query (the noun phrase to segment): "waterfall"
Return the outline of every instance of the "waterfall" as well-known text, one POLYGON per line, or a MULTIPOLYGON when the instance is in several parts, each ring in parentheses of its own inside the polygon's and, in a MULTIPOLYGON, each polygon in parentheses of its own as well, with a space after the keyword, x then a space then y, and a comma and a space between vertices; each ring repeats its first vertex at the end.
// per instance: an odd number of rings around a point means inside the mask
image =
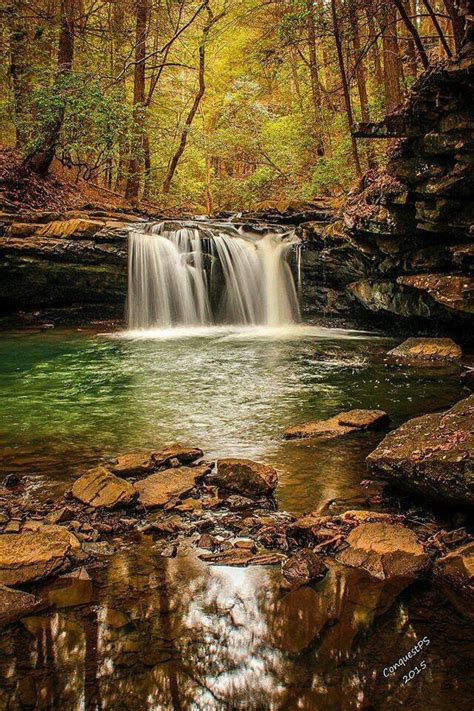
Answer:
POLYGON ((276 227, 250 226, 199 221, 195 220, 184 224, 164 222, 132 230, 129 239, 129 272, 127 309, 129 329, 167 328, 177 326, 203 326, 215 324, 283 326, 299 320, 298 300, 292 272, 287 260, 289 253, 300 242, 293 232, 276 227))

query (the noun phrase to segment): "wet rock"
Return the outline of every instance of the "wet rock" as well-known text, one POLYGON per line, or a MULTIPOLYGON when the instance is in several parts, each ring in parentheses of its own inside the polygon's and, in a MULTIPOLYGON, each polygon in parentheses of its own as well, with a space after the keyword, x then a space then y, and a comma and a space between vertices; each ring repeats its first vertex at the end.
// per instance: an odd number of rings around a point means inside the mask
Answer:
POLYGON ((39 601, 32 595, 25 592, 12 589, 0 584, 0 626, 2 626, 13 623, 25 616, 37 610, 40 605, 39 601))
POLYGON ((427 569, 429 565, 429 559, 414 532, 403 526, 381 522, 376 523, 365 523, 358 526, 351 531, 346 540, 348 546, 336 554, 336 558, 339 562, 352 567, 363 568, 372 576, 381 579, 388 579, 400 577, 415 577, 427 569))
MULTIPOLYGON (((24 531, 36 531, 40 529, 44 524, 45 526, 45 522, 36 520, 28 520, 26 521, 25 521, 22 527, 23 532, 24 531)), ((51 523, 53 522, 48 522, 51 523)))
POLYGON ((6 513, 0 512, 0 525, 2 525, 9 522, 9 517, 6 513))
POLYGON ((47 519, 51 524, 57 524, 66 522, 70 521, 74 518, 75 512, 70 507, 66 506, 55 510, 48 514, 47 519))
POLYGON ((4 529, 4 533, 16 533, 20 532, 21 528, 21 522, 18 520, 11 520, 5 525, 4 529))
POLYGON ((175 544, 170 544, 161 549, 160 554, 161 556, 169 558, 173 558, 176 557, 177 551, 177 545, 175 544))
POLYGON ((235 494, 228 496, 225 500, 225 505, 230 509, 236 511, 252 509, 255 504, 254 500, 248 497, 247 497, 235 494))
POLYGON ((102 542, 86 542, 82 544, 82 551, 88 556, 109 556, 115 554, 116 548, 111 543, 104 541, 102 542))
POLYGON ((242 567, 249 565, 274 565, 280 563, 283 557, 281 554, 263 552, 259 553, 254 553, 250 550, 237 547, 232 547, 216 553, 205 553, 198 556, 203 560, 212 564, 219 565, 242 567))
POLYGON ((453 549, 446 555, 437 560, 434 567, 434 572, 435 576, 446 582, 456 590, 469 597, 474 597, 474 541, 472 541, 453 549))
POLYGON ((409 364, 416 364, 417 361, 442 362, 448 362, 457 361, 462 358, 462 350, 451 338, 431 338, 413 337, 406 340, 400 345, 388 352, 389 359, 409 364))
POLYGON ((320 437, 328 439, 354 433, 360 431, 384 428, 388 426, 389 422, 389 416, 384 412, 380 410, 369 410, 355 409, 350 411, 340 413, 330 418, 323 420, 315 420, 299 425, 289 427, 284 430, 283 435, 283 439, 297 439, 316 438, 320 437))
POLYGON ((188 447, 178 443, 171 446, 164 448, 153 453, 153 458, 156 467, 168 465, 172 459, 177 459, 180 464, 188 465, 203 457, 203 451, 196 447, 188 447))
POLYGON ((44 526, 36 532, 27 532, 16 534, 0 534, 0 583, 13 586, 45 578, 54 573, 69 567, 73 554, 80 544, 76 537, 64 527, 51 525, 52 526, 44 526))
POLYGON ((218 547, 218 541, 212 535, 205 533, 201 535, 197 542, 198 547, 203 549, 214 550, 218 547))
POLYGON ((156 466, 153 456, 153 452, 147 451, 141 452, 134 452, 122 455, 117 458, 115 464, 110 468, 116 475, 125 477, 130 476, 139 476, 139 475, 151 472, 156 466))
POLYGON ((173 498, 182 496, 190 492, 208 471, 208 466, 198 467, 184 467, 171 468, 158 472, 134 483, 135 490, 138 494, 139 498, 139 503, 148 508, 152 508, 164 506, 173 498))
POLYGON ((282 566, 282 575, 285 586, 292 588, 296 588, 314 581, 322 580, 328 570, 322 558, 310 549, 302 549, 288 559, 282 566))
POLYGON ((215 471, 208 476, 207 480, 222 489, 252 498, 257 498, 263 496, 271 496, 276 487, 278 482, 278 475, 275 469, 269 466, 246 459, 239 459, 230 458, 226 459, 218 459, 215 471))
POLYGON ((74 482, 72 489, 72 493, 74 497, 84 503, 96 508, 102 508, 111 509, 132 504, 137 497, 137 492, 130 483, 116 476, 103 466, 92 469, 74 482))
POLYGON ((2 485, 7 488, 12 488, 20 484, 21 480, 19 476, 15 473, 11 473, 6 476, 3 480, 2 485))
POLYGON ((458 403, 445 413, 430 414, 410 420, 397 429, 387 435, 377 448, 368 456, 367 462, 372 477, 384 479, 397 486, 438 500, 474 506, 474 470, 472 456, 474 449, 474 394, 458 403))

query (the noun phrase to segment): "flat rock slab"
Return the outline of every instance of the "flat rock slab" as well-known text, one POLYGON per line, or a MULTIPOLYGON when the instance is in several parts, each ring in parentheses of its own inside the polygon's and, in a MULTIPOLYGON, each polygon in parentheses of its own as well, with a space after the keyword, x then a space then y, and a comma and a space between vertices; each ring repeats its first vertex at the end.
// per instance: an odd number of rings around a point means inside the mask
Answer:
POLYGON ((379 579, 389 579, 401 577, 414 577, 427 569, 429 565, 429 558, 425 553, 414 532, 401 525, 379 522, 361 524, 351 531, 346 540, 348 547, 337 553, 336 558, 339 562, 352 567, 363 568, 371 575, 379 579))
POLYGON ((330 418, 323 420, 315 420, 299 425, 289 427, 284 430, 283 435, 283 439, 292 439, 323 438, 329 439, 342 436, 360 431, 369 430, 380 429, 388 426, 390 420, 388 415, 384 411, 378 410, 371 410, 355 409, 350 411, 340 413, 330 418))
POLYGON ((99 466, 89 471, 73 483, 72 493, 75 498, 88 505, 97 508, 102 508, 111 509, 132 504, 137 497, 136 491, 130 483, 116 476, 105 467, 99 466))
POLYGON ((372 477, 382 479, 400 487, 442 502, 449 502, 474 506, 474 469, 473 462, 474 440, 474 395, 471 395, 444 413, 431 414, 410 420, 397 429, 389 433, 374 451, 367 458, 368 467, 372 477))
POLYGON ((119 456, 110 469, 119 476, 139 476, 169 465, 174 459, 176 464, 190 464, 203 457, 203 452, 200 448, 184 446, 180 444, 175 444, 159 450, 152 450, 133 452, 119 456))
POLYGON ((151 475, 134 483, 134 489, 138 496, 139 503, 148 508, 161 507, 168 503, 172 498, 179 497, 189 493, 204 476, 209 470, 209 466, 203 466, 169 468, 151 475))
POLYGON ((211 475, 207 477, 208 481, 227 491, 232 492, 253 498, 258 498, 264 496, 270 496, 276 488, 278 481, 278 475, 276 470, 272 467, 251 460, 245 459, 228 458, 226 459, 219 459, 216 464, 216 469, 211 475))
POLYGON ((71 557, 80 546, 78 539, 64 527, 52 525, 43 527, 37 531, 17 534, 6 534, 0 535, 0 584, 13 586, 45 578, 54 573, 69 566, 71 557))
POLYGON ((281 563, 283 556, 277 553, 265 552, 254 553, 250 550, 238 547, 234 547, 217 553, 205 553, 198 556, 203 560, 212 564, 217 565, 243 567, 250 565, 273 565, 281 563))
POLYGON ((13 623, 25 616, 37 610, 39 606, 38 600, 32 595, 23 591, 15 590, 0 584, 0 626, 13 623))
POLYGON ((462 357, 462 349, 451 338, 422 338, 413 337, 406 340, 387 354, 390 359, 410 364, 419 361, 438 362, 436 361, 447 362, 459 361, 462 357))

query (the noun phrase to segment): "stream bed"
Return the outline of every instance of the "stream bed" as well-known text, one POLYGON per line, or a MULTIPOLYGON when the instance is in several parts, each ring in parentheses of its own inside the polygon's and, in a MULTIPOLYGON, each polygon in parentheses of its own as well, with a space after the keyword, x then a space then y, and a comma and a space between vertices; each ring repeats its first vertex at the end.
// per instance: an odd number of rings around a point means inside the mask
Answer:
MULTIPOLYGON (((138 535, 89 572, 91 580, 70 579, 42 584, 54 608, 26 618, 3 632, 0 644, 0 708, 72 710, 167 709, 236 709, 381 710, 406 707, 421 710, 470 709, 474 690, 470 677, 473 661, 474 631, 438 589, 426 582, 411 584, 378 581, 362 572, 333 564, 322 582, 287 593, 280 589, 278 567, 237 568, 204 564, 191 546, 181 546, 175 559, 162 558, 149 535, 138 535), (426 667, 404 684, 404 669, 388 675, 383 671, 425 637, 429 640, 421 655, 426 667)), ((359 407, 388 411, 393 427, 414 416, 449 407, 463 395, 457 370, 388 368, 383 355, 397 342, 379 335, 306 326, 231 329, 223 328, 172 329, 158 333, 101 333, 96 329, 4 332, 0 345, 0 413, 1 475, 16 471, 34 496, 54 499, 68 489, 76 477, 102 459, 135 449, 154 448, 176 441, 201 447, 208 457, 244 456, 273 465, 279 471, 278 508, 295 513, 363 508, 371 491, 360 484, 366 476, 364 459, 384 435, 375 432, 314 444, 281 441, 279 434, 289 425, 359 407)))

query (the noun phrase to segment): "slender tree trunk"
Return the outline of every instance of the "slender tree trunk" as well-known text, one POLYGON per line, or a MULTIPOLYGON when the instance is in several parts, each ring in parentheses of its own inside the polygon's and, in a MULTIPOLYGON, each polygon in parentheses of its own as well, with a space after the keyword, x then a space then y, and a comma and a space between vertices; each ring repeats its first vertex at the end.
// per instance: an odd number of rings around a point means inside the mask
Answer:
POLYGON ((214 16, 209 6, 206 6, 208 16, 208 20, 203 29, 199 50, 198 90, 195 96, 193 103, 184 123, 178 147, 171 159, 163 184, 162 191, 165 194, 169 193, 171 184, 173 178, 180 160, 185 150, 190 130, 194 119, 205 92, 205 64, 206 46, 209 33, 212 27, 224 14, 223 12, 216 16, 214 16))
MULTIPOLYGON (((355 70, 361 111, 361 117, 363 122, 370 122, 369 104, 367 88, 365 68, 363 62, 363 55, 361 46, 358 19, 356 10, 353 5, 350 10, 350 15, 352 30, 352 34, 354 49, 355 70)), ((370 168, 376 167, 376 163, 374 151, 372 143, 368 142, 366 147, 368 164, 370 168)))
POLYGON ((313 0, 306 0, 307 8, 306 20, 308 39, 309 65, 312 99, 314 115, 314 130, 316 145, 316 151, 319 156, 324 156, 324 140, 321 135, 322 121, 322 101, 321 90, 319 80, 318 64, 316 46, 316 35, 314 19, 314 4, 313 0))
POLYGON ((30 87, 29 76, 28 33, 23 14, 23 8, 21 0, 14 0, 6 10, 9 29, 10 55, 10 73, 14 97, 15 115, 16 147, 21 148, 25 145, 27 138, 26 121, 28 110, 28 99, 30 87))
MULTIPOLYGON (((123 72, 125 56, 124 53, 125 37, 124 26, 125 17, 123 4, 119 2, 114 2, 111 9, 111 56, 112 72, 114 76, 118 76, 123 72)), ((127 162, 128 149, 127 151, 127 135, 124 130, 119 138, 118 153, 118 159, 116 163, 116 172, 114 188, 117 192, 125 193, 126 184, 127 162)), ((123 101, 125 104, 126 98, 125 75, 123 75, 118 82, 118 90, 123 101)))
POLYGON ((133 117, 134 127, 130 158, 128 168, 128 176, 125 197, 133 204, 137 204, 139 199, 141 181, 143 170, 143 146, 144 124, 145 82, 146 33, 147 29, 147 0, 136 0, 135 52, 134 85, 133 108, 133 117))
POLYGON ((367 18, 367 23, 369 34, 369 40, 371 48, 371 53, 374 65, 374 72, 376 85, 380 88, 383 84, 383 75, 377 35, 374 19, 375 13, 373 4, 373 0, 368 0, 368 6, 366 14, 367 18))
MULTIPOLYGON (((418 68, 417 55, 415 43, 412 36, 405 27, 406 47, 407 64, 410 73, 413 77, 417 77, 418 68)), ((414 5, 414 0, 405 0, 407 9, 409 16, 415 16, 416 12, 414 5)))
MULTIPOLYGON (((71 72, 74 53, 74 24, 75 0, 61 0, 61 17, 58 49, 57 70, 55 87, 58 92, 65 76, 71 72)), ((43 174, 47 172, 54 157, 59 140, 65 112, 64 103, 61 101, 55 117, 51 121, 45 130, 40 146, 29 154, 24 161, 26 165, 39 174, 43 174)))
POLYGON ((384 68, 385 108, 387 113, 392 112, 401 101, 399 56, 396 26, 396 10, 392 0, 385 0, 380 9, 381 13, 382 36, 384 68))
POLYGON ((453 31, 454 43, 456 54, 460 51, 464 35, 465 27, 464 17, 459 12, 455 0, 444 0, 444 4, 451 20, 453 31))
POLYGON ((331 0, 331 8, 334 34, 343 90, 345 106, 349 130, 351 133, 351 144, 353 157, 358 177, 362 175, 362 173, 356 140, 352 134, 352 128, 354 123, 351 102, 349 86, 344 64, 344 59, 341 36, 338 23, 336 0, 331 0))
POLYGON ((144 182, 143 199, 148 199, 150 198, 152 182, 151 175, 151 159, 150 144, 149 135, 146 129, 143 134, 143 147, 144 169, 144 182))
POLYGON ((425 70, 429 67, 430 63, 422 41, 416 27, 411 20, 406 10, 403 0, 393 0, 408 31, 412 36, 423 66, 425 70))
POLYGON ((448 57, 452 57, 452 53, 446 38, 440 24, 434 11, 429 1, 427 0, 422 0, 423 4, 427 10, 433 24, 437 32, 440 39, 441 44, 443 47, 445 52, 448 57))

